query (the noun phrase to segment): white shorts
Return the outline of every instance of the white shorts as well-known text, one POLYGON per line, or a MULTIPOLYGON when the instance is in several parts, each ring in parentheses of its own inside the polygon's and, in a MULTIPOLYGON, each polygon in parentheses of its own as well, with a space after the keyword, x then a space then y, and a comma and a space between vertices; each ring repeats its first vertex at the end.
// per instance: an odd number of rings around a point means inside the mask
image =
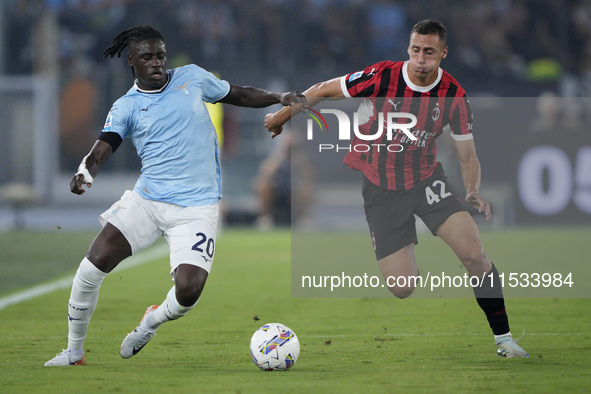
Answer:
POLYGON ((210 272, 214 256, 219 212, 218 204, 189 207, 144 199, 137 192, 128 190, 123 194, 122 198, 98 217, 102 227, 108 222, 120 230, 131 246, 132 254, 137 253, 151 245, 162 235, 170 246, 170 255, 171 275, 180 264, 188 264, 200 267, 210 272))

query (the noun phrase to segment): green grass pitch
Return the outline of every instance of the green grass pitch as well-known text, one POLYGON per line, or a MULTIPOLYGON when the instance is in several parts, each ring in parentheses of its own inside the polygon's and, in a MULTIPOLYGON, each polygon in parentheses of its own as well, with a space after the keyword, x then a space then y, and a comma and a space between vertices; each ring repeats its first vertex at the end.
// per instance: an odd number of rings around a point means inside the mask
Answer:
MULTIPOLYGON (((43 367, 43 363, 66 346, 68 288, 0 310, 0 392, 188 392, 476 392, 581 392, 589 390, 591 355, 591 299, 510 299, 506 301, 513 333, 519 336, 524 328, 526 333, 519 343, 532 355, 529 359, 504 359, 496 356, 491 334, 483 314, 473 299, 299 299, 290 297, 290 233, 285 231, 263 233, 246 230, 226 230, 219 236, 213 270, 198 306, 186 317, 164 325, 141 353, 126 361, 118 355, 119 346, 126 333, 135 327, 147 306, 161 301, 171 286, 168 261, 164 258, 109 275, 102 286, 98 306, 92 318, 85 346, 87 365, 83 367, 61 368, 43 367), (288 372, 262 372, 251 361, 248 348, 251 335, 261 325, 268 322, 280 322, 292 327, 302 344, 300 358, 288 372)), ((71 242, 71 234, 16 233, 0 235, 3 271, 7 273, 6 256, 25 262, 19 268, 10 267, 16 280, 2 276, 0 297, 31 281, 37 282, 55 277, 56 272, 39 277, 35 274, 46 264, 65 264, 60 270, 71 275, 88 246, 91 234, 75 234, 77 242, 71 242), (50 251, 23 246, 46 244, 50 251)), ((489 255, 498 254, 496 265, 509 264, 507 247, 520 237, 564 249, 567 256, 588 256, 591 229, 515 230, 482 234, 489 255)), ((428 259, 447 249, 440 241, 431 236, 420 238, 419 261, 428 259)), ((520 250, 518 258, 527 258, 527 250, 520 250)), ((545 256, 538 251, 532 251, 538 260, 545 256)), ((449 264, 457 264, 451 255, 449 264)))

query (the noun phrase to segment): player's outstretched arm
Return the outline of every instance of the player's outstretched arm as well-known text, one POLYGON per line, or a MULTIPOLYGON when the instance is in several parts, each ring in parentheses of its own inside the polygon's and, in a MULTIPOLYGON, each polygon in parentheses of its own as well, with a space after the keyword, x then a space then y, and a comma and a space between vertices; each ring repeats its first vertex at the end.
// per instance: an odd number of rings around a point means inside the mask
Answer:
POLYGON ((281 93, 273 92, 263 89, 247 86, 243 86, 231 85, 230 92, 219 102, 240 106, 256 108, 264 107, 275 104, 281 104, 285 106, 291 105, 297 103, 305 103, 305 98, 301 93, 295 92, 291 92, 281 93))
POLYGON ((467 191, 465 200, 477 209, 479 213, 484 213, 487 221, 491 219, 491 211, 490 204, 480 196, 479 191, 481 179, 481 170, 480 163, 477 156, 474 141, 474 139, 460 141, 454 140, 454 145, 459 156, 462 178, 467 191))
POLYGON ((312 107, 327 98, 332 98, 337 99, 345 97, 341 87, 341 76, 333 79, 315 84, 302 93, 305 97, 307 102, 302 105, 296 105, 289 107, 285 107, 274 113, 267 114, 265 117, 265 127, 272 133, 271 138, 274 138, 282 132, 284 124, 291 119, 291 117, 301 112, 307 107, 312 107))
POLYGON ((103 165, 111 155, 113 151, 112 147, 109 143, 99 140, 97 140, 88 155, 83 158, 77 172, 73 177, 70 183, 70 189, 72 193, 80 195, 86 191, 81 187, 85 185, 90 188, 94 179, 103 165))

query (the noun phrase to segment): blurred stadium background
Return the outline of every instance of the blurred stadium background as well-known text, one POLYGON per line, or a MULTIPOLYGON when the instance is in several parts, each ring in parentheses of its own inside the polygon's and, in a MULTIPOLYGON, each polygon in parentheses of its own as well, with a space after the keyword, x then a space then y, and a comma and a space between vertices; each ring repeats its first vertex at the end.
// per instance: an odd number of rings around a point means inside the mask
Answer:
MULTIPOLYGON (((0 4, 0 106, 2 113, 0 156, 0 230, 98 228, 97 216, 136 182, 140 165, 132 145, 126 141, 103 169, 90 193, 81 198, 68 192, 70 178, 96 138, 112 103, 131 86, 131 75, 125 59, 104 60, 100 54, 118 32, 132 25, 151 24, 162 32, 167 44, 170 68, 192 61, 234 84, 258 86, 274 90, 303 90, 314 82, 355 71, 379 60, 405 60, 409 30, 416 21, 429 17, 441 20, 448 28, 449 57, 441 64, 462 84, 475 103, 477 145, 483 169, 483 195, 490 199, 498 215, 492 226, 590 224, 591 214, 591 133, 585 123, 591 113, 591 104, 586 98, 591 90, 591 1, 557 0, 428 0, 406 1, 382 0, 284 0, 252 1, 226 0, 3 0, 0 4), (523 122, 507 129, 505 108, 511 108, 523 122)), ((230 225, 256 213, 259 208, 252 184, 261 161, 275 148, 262 124, 267 109, 244 109, 224 105, 223 130, 224 205, 230 225)), ((342 206, 335 208, 347 213, 347 205, 359 207, 358 194, 339 193, 341 185, 358 184, 358 178, 332 176, 315 182, 334 185, 326 193, 317 186, 312 221, 334 202, 335 191, 342 206)), ((442 140, 442 159, 447 154, 442 140)))

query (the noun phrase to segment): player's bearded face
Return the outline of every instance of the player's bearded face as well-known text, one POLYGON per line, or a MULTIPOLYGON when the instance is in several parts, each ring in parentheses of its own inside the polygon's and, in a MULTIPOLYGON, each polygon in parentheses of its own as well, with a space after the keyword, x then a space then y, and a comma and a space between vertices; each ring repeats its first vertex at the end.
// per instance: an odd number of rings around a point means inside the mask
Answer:
POLYGON ((437 76, 439 65, 441 61, 447 56, 447 48, 437 35, 424 35, 412 33, 408 49, 408 53, 410 58, 409 67, 409 76, 412 82, 420 86, 427 86, 434 82, 437 76))
POLYGON ((168 77, 166 71, 167 56, 164 42, 160 39, 149 39, 134 43, 130 43, 129 47, 128 64, 133 67, 140 89, 151 90, 159 89, 165 85, 168 77))

